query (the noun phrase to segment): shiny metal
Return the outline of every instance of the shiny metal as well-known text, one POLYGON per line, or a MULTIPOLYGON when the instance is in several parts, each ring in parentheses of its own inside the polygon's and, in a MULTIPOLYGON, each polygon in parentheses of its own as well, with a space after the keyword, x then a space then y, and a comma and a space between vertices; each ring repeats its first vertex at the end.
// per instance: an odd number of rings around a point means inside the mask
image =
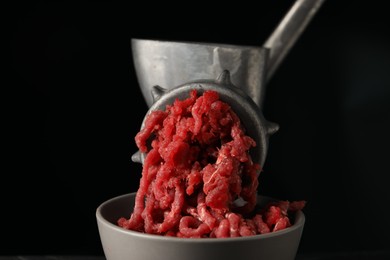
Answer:
MULTIPOLYGON (((247 134, 253 138, 257 145, 256 149, 252 149, 251 154, 252 160, 257 163, 263 165, 267 153, 269 137, 278 130, 279 126, 266 120, 261 111, 251 98, 241 89, 233 85, 230 78, 230 73, 225 69, 216 80, 202 80, 191 83, 185 83, 167 91, 156 100, 154 102, 147 113, 141 127, 143 127, 148 114, 152 113, 155 110, 165 110, 166 104, 172 104, 177 99, 184 99, 189 97, 190 91, 196 89, 198 93, 202 93, 207 90, 213 90, 218 92, 221 100, 229 104, 237 114, 247 131, 247 134)), ((146 156, 142 153, 138 152, 132 156, 132 161, 142 163, 146 156)))
POLYGON ((283 60, 310 22, 322 5, 325 0, 297 0, 290 9, 264 44, 263 47, 268 48, 270 52, 267 69, 266 83, 270 80, 277 69, 283 60))
POLYGON ((176 42, 152 40, 132 39, 133 59, 139 84, 146 102, 149 107, 153 104, 152 90, 156 84, 166 89, 170 89, 187 82, 206 79, 214 79, 218 77, 223 70, 229 70, 233 84, 242 88, 254 101, 259 106, 261 105, 263 96, 264 71, 266 65, 268 50, 260 47, 224 45, 219 45, 207 43, 192 43, 176 42))
MULTIPOLYGON (((266 42, 263 47, 191 42, 180 42, 138 39, 132 39, 131 43, 134 64, 141 91, 149 108, 148 114, 155 110, 163 110, 167 104, 171 104, 176 98, 187 98, 190 89, 197 89, 201 92, 208 89, 215 90, 220 93, 220 98, 229 104, 239 116, 249 134, 256 142, 258 146, 251 153, 254 161, 262 166, 265 160, 268 147, 268 140, 271 134, 275 133, 279 128, 277 124, 268 122, 262 115, 262 108, 265 92, 265 84, 272 76, 282 61, 325 0, 297 0, 266 42)), ((137 152, 132 157, 133 161, 143 163, 144 154, 137 152)))
POLYGON ((152 91, 154 86, 158 85, 166 89, 170 89, 187 82, 205 79, 214 79, 224 70, 229 70, 233 84, 243 89, 261 109, 265 93, 265 85, 271 78, 297 40, 324 2, 324 0, 296 0, 292 6, 262 47, 258 46, 241 46, 221 44, 190 42, 180 42, 140 39, 131 39, 133 60, 139 84, 146 103, 150 107, 153 103, 152 91))

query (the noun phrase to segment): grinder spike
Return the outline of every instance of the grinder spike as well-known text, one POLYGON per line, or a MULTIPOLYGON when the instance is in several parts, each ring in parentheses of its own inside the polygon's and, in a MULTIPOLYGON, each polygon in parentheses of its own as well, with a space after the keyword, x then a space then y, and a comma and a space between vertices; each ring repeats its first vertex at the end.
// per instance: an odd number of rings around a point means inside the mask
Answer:
POLYGON ((153 86, 151 92, 153 100, 153 104, 154 103, 161 98, 162 94, 163 96, 168 90, 158 85, 154 85, 156 86, 153 86))
POLYGON ((268 135, 271 135, 275 133, 279 130, 279 125, 275 123, 268 121, 267 131, 268 135))
POLYGON ((142 155, 140 151, 139 150, 131 156, 131 160, 134 162, 138 163, 142 163, 142 155))
POLYGON ((231 81, 230 72, 227 70, 223 70, 223 71, 218 77, 216 81, 217 81, 217 83, 225 85, 232 85, 231 81))

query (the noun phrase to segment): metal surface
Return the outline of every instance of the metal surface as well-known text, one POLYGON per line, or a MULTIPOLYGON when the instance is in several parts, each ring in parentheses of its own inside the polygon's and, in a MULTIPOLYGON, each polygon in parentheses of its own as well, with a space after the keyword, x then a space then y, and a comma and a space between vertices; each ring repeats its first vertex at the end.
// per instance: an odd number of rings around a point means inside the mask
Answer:
POLYGON ((268 48, 270 52, 267 68, 267 72, 266 81, 268 82, 272 77, 276 70, 295 43, 322 5, 325 0, 297 0, 264 44, 263 47, 268 48))
POLYGON ((245 91, 261 109, 265 93, 265 83, 269 81, 292 47, 324 2, 324 0, 297 0, 280 22, 263 46, 242 46, 222 44, 191 42, 180 42, 138 39, 131 39, 133 60, 139 84, 148 107, 154 103, 151 93, 154 86, 158 85, 166 89, 170 89, 187 82, 206 79, 214 79, 224 70, 230 71, 232 83, 245 91))
POLYGON ((267 59, 268 50, 260 47, 225 45, 219 45, 208 43, 192 43, 176 42, 152 40, 132 39, 133 60, 135 65, 138 81, 147 104, 150 107, 153 103, 153 99, 151 93, 155 84, 167 89, 171 89, 184 83, 192 81, 217 78, 223 70, 229 70, 233 84, 242 88, 254 101, 259 107, 262 102, 265 64, 267 59))
MULTIPOLYGON (((257 144, 257 148, 251 150, 251 156, 253 161, 263 166, 266 157, 269 137, 278 130, 279 126, 266 120, 258 107, 254 102, 242 89, 238 88, 231 83, 230 77, 228 71, 224 71, 218 78, 217 80, 211 81, 209 80, 197 81, 193 83, 187 83, 170 90, 164 90, 158 87, 160 93, 156 95, 153 105, 149 110, 146 116, 154 110, 164 110, 167 104, 172 104, 176 98, 181 99, 189 98, 189 92, 195 88, 200 94, 207 90, 213 90, 218 92, 221 100, 229 104, 239 117, 247 131, 247 134, 253 138, 257 144)), ((138 152, 131 157, 134 162, 143 162, 146 156, 142 153, 138 152)), ((144 121, 141 127, 141 129, 144 125, 144 121)))
MULTIPOLYGON (((266 42, 263 47, 226 45, 209 43, 179 42, 138 39, 131 39, 133 59, 138 80, 142 93, 149 108, 148 114, 157 109, 163 110, 167 104, 171 104, 176 98, 187 98, 190 89, 196 88, 200 90, 211 89, 219 92, 221 99, 229 104, 240 117, 249 134, 257 142, 257 148, 252 153, 253 161, 263 166, 268 148, 268 138, 278 130, 278 125, 265 120, 262 114, 262 108, 265 92, 265 84, 272 76, 286 55, 325 0, 297 0, 266 42)), ((144 155, 137 151, 132 157, 133 161, 143 163, 144 155)))

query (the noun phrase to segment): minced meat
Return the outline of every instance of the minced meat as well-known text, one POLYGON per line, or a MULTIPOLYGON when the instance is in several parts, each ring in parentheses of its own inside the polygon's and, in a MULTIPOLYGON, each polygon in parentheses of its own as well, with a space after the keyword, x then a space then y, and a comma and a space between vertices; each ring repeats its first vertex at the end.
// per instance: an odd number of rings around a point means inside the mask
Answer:
POLYGON ((212 237, 210 238, 248 236, 281 230, 291 225, 287 211, 302 209, 305 201, 290 203, 286 201, 270 204, 266 208, 256 211, 258 177, 261 167, 252 161, 249 150, 256 146, 255 140, 245 134, 245 130, 238 117, 228 104, 220 100, 217 92, 209 90, 198 96, 197 90, 192 90, 188 98, 183 100, 176 99, 172 105, 167 105, 165 111, 153 111, 147 116, 142 129, 135 137, 136 143, 141 152, 146 154, 143 166, 142 176, 136 196, 134 209, 129 219, 123 217, 118 220, 118 225, 126 229, 152 234, 178 237, 195 238, 212 237))

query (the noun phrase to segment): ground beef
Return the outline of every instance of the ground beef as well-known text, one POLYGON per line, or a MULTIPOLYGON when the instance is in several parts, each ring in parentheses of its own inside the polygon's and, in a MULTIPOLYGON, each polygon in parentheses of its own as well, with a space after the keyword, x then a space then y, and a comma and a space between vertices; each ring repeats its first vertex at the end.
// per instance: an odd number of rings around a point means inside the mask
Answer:
POLYGON ((136 196, 134 209, 129 219, 123 217, 118 220, 118 225, 126 229, 152 234, 189 238, 218 237, 233 237, 248 236, 281 230, 291 225, 288 215, 289 211, 295 211, 304 208, 304 201, 290 203, 286 201, 270 204, 259 211, 255 211, 258 182, 258 174, 261 170, 260 165, 253 163, 249 153, 250 149, 256 146, 255 140, 245 134, 245 130, 238 117, 227 103, 220 100, 217 91, 207 91, 198 96, 197 90, 192 90, 186 100, 177 100, 164 111, 154 111, 147 116, 143 128, 135 137, 136 143, 141 152, 146 154, 143 166, 142 176, 136 196), (234 203, 237 199, 242 203, 234 203))

